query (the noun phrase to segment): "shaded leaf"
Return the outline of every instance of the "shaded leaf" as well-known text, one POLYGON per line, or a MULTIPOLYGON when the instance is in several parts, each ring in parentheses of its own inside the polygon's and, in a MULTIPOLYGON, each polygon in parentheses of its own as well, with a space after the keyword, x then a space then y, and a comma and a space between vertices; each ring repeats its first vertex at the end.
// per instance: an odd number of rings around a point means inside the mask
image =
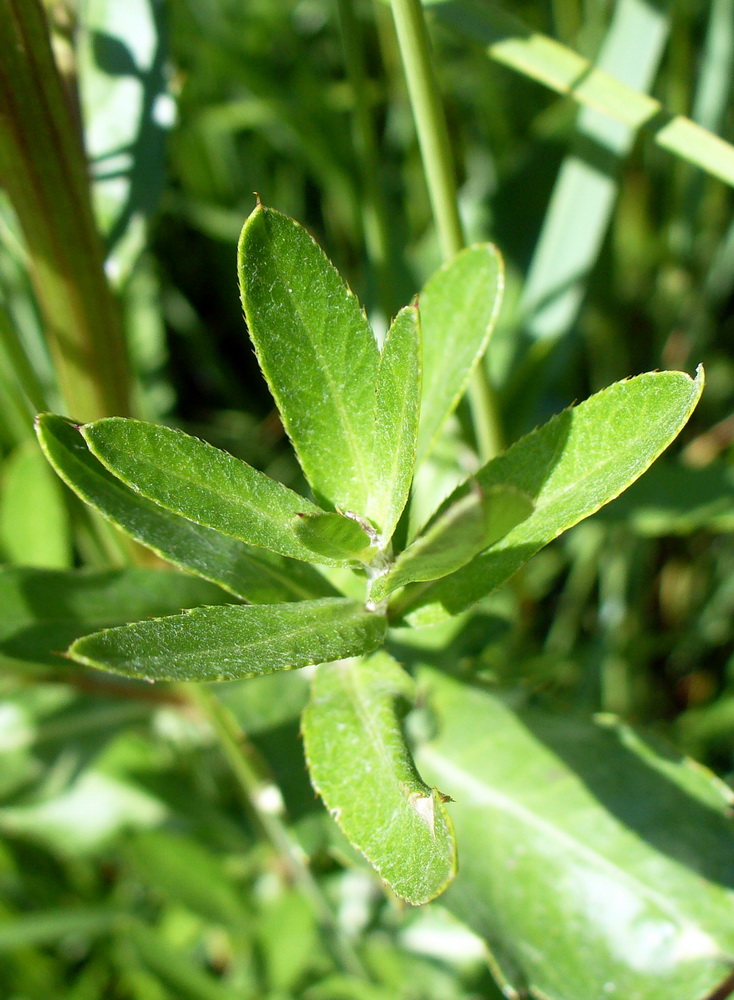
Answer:
POLYGON ((634 531, 646 536, 679 535, 691 533, 702 529, 715 532, 734 532, 734 471, 727 463, 719 462, 698 468, 661 460, 651 470, 620 497, 604 509, 599 516, 606 521, 627 523, 634 531))
POLYGON ((424 903, 442 893, 455 874, 456 861, 453 831, 441 795, 420 780, 401 731, 399 706, 414 699, 413 680, 384 652, 372 657, 322 665, 314 676, 311 700, 303 715, 303 734, 312 783, 351 842, 360 849, 382 877, 399 896, 415 904, 424 903))
POLYGON ((301 514, 294 522, 295 531, 300 540, 317 556, 323 556, 332 560, 344 561, 358 559, 368 561, 374 550, 373 541, 357 520, 337 513, 322 512, 301 514))
POLYGON ((218 681, 257 676, 279 670, 295 668, 370 651, 379 645, 385 633, 385 621, 382 616, 366 611, 362 605, 347 599, 324 599, 291 604, 212 607, 198 608, 181 615, 141 622, 88 635, 74 642, 68 652, 73 659, 90 666, 149 680, 218 681))
POLYGON ((419 677, 427 684, 440 735, 417 751, 418 766, 457 800, 451 809, 462 850, 462 871, 443 902, 487 941, 507 993, 525 992, 555 1000, 584 1000, 601 996, 626 1000, 689 1000, 706 996, 729 974, 734 953, 734 825, 730 819, 731 793, 704 770, 657 751, 625 725, 612 722, 597 725, 528 709, 513 711, 503 699, 426 669, 419 677))
POLYGON ((189 575, 170 571, 136 568, 100 571, 82 570, 48 570, 23 567, 8 567, 0 570, 0 655, 12 659, 64 669, 67 665, 60 655, 75 638, 100 628, 117 625, 149 615, 165 615, 202 604, 214 604, 230 599, 227 594, 212 584, 189 575))
POLYGON ((414 581, 429 581, 441 578, 465 565, 477 554, 490 546, 532 513, 534 506, 528 495, 511 486, 498 485, 490 487, 485 493, 479 487, 454 502, 397 558, 393 567, 388 573, 377 579, 371 591, 371 600, 380 600, 399 587, 414 581))

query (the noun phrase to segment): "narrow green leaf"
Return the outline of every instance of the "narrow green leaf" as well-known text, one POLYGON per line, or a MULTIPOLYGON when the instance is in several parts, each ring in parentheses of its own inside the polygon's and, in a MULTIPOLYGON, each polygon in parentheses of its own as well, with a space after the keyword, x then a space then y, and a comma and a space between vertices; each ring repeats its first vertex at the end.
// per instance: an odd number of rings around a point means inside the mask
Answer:
POLYGON ((348 599, 325 599, 291 604, 211 607, 198 608, 183 614, 101 631, 77 640, 67 652, 72 658, 86 665, 152 681, 163 680, 216 681, 258 676, 280 670, 296 668, 371 651, 379 645, 385 634, 385 618, 348 599))
POLYGON ((458 403, 466 388, 473 370, 485 351, 499 311, 504 284, 503 260, 492 244, 482 244, 465 249, 448 262, 431 277, 419 295, 423 352, 423 388, 416 462, 421 462, 430 451, 441 428, 458 403))
POLYGON ((353 518, 344 516, 338 513, 322 512, 318 513, 299 514, 294 523, 295 531, 301 542, 305 545, 317 556, 323 556, 331 560, 340 561, 359 559, 367 562, 375 550, 373 541, 358 521, 353 518))
POLYGON ((372 455, 375 394, 379 355, 371 329, 357 301, 318 246, 299 224, 275 211, 259 205, 245 223, 240 237, 238 260, 242 302, 250 334, 262 368, 300 462, 316 497, 344 510, 371 517, 369 507, 375 473, 372 455))
POLYGON ((293 522, 297 514, 320 512, 312 503, 238 459, 200 440, 174 429, 125 418, 108 418, 83 426, 81 431, 92 453, 121 481, 157 504, 197 523, 221 531, 250 545, 260 546, 292 558, 313 562, 313 552, 298 539, 293 522))
POLYGON ((336 596, 337 592, 318 571, 308 564, 281 556, 266 549, 250 546, 218 531, 195 523, 156 504, 135 492, 110 473, 90 452, 76 424, 64 418, 43 413, 36 420, 37 435, 49 461, 58 474, 80 498, 132 537, 167 560, 223 587, 236 596, 255 604, 284 602, 306 598, 336 596))
POLYGON ((409 496, 415 463, 417 437, 421 400, 421 342, 419 313, 415 306, 409 306, 400 311, 389 329, 381 354, 377 379, 375 429, 375 492, 370 505, 371 514, 386 545, 392 536, 409 496))
POLYGON ((734 941, 734 829, 731 818, 731 791, 703 769, 656 747, 626 726, 608 718, 598 725, 523 707, 514 712, 502 698, 424 668, 418 676, 428 693, 440 734, 415 752, 419 767, 456 799, 451 809, 462 850, 460 874, 442 902, 487 941, 507 996, 528 995, 557 1000, 631 1000, 688 1000, 710 996, 730 973, 734 941))
POLYGON ((442 578, 464 566, 480 552, 491 546, 532 513, 534 505, 529 496, 514 487, 498 484, 490 487, 486 492, 476 485, 471 492, 455 501, 397 558, 393 567, 387 574, 377 579, 370 595, 372 600, 380 600, 396 589, 414 581, 430 581, 442 578))
MULTIPOLYGON (((635 140, 635 130, 593 108, 585 107, 577 114, 571 147, 560 167, 524 284, 520 309, 524 331, 532 338, 554 337, 566 334, 575 320, 585 296, 589 279, 598 259, 618 197, 620 164, 629 153, 635 140), (587 152, 592 147, 597 152, 594 157, 587 152)), ((614 7, 607 31, 594 61, 594 67, 605 71, 637 92, 647 92, 655 80, 669 34, 670 18, 667 9, 635 0, 620 0, 614 7)), ((536 371, 536 381, 543 382, 553 376, 536 371)))
POLYGON ((412 702, 415 688, 411 679, 387 653, 376 653, 373 657, 322 665, 314 676, 311 701, 303 716, 303 735, 312 782, 348 838, 364 855, 399 896, 414 904, 426 903, 444 891, 456 871, 456 852, 453 831, 441 794, 424 783, 417 773, 401 730, 399 705, 412 702))
POLYGON ((215 604, 228 599, 228 595, 212 584, 189 575, 170 571, 135 568, 103 571, 34 569, 26 567, 8 567, 0 570, 0 657, 63 669, 65 665, 61 655, 68 645, 80 636, 95 630, 154 615, 167 615, 202 604, 215 604))
POLYGON ((438 18, 478 43, 486 45, 491 58, 561 94, 568 95, 576 102, 594 108, 634 128, 648 127, 658 145, 734 187, 734 146, 681 115, 674 115, 665 109, 659 101, 621 82, 580 54, 521 22, 497 4, 482 3, 477 0, 424 0, 438 18))
MULTIPOLYGON (((484 491, 497 484, 511 485, 528 494, 535 502, 535 511, 486 552, 476 557, 471 563, 440 581, 407 589, 394 613, 410 612, 413 623, 427 623, 459 612, 508 579, 525 562, 551 540, 619 495, 625 488, 637 479, 681 431, 698 401, 704 385, 703 369, 699 369, 695 381, 682 372, 652 372, 615 384, 553 418, 550 422, 515 443, 508 451, 489 462, 474 477, 484 491)), ((465 484, 447 502, 447 507, 468 490, 465 484)))

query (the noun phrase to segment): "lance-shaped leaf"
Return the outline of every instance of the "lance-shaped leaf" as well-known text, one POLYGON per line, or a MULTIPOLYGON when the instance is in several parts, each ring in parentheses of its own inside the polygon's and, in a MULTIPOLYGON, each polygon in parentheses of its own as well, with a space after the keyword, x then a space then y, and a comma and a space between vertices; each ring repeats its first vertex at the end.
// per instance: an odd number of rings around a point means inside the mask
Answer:
POLYGON ((391 538, 408 499, 414 471, 421 396, 420 320, 417 307, 409 306, 400 311, 389 330, 381 353, 377 381, 374 439, 375 465, 375 491, 370 504, 371 513, 385 544, 391 538))
POLYGON ((156 504, 137 493, 111 474, 91 453, 76 424, 69 420, 50 414, 42 414, 35 420, 38 438, 49 461, 58 474, 80 498, 136 540, 176 565, 220 585, 236 596, 253 603, 273 603, 338 595, 337 591, 318 571, 308 564, 281 556, 266 549, 250 546, 228 535, 195 523, 156 504))
POLYGON ((61 657, 68 645, 80 636, 97 629, 114 626, 149 615, 167 615, 202 604, 214 604, 232 599, 225 592, 208 582, 189 575, 171 571, 136 568, 98 571, 82 570, 49 570, 24 567, 7 567, 0 570, 0 657, 61 669, 68 666, 61 657))
POLYGON ((715 990, 730 976, 734 944, 734 825, 731 818, 731 790, 701 768, 656 747, 625 725, 607 719, 601 725, 523 707, 513 711, 504 699, 427 669, 420 673, 440 734, 415 752, 421 772, 453 794, 452 814, 463 853, 460 873, 442 902, 487 941, 505 995, 542 997, 551 1000, 631 1000, 700 1000, 728 995, 715 990))
POLYGON ((369 503, 375 471, 372 452, 375 390, 379 356, 374 336, 358 302, 319 247, 299 224, 275 211, 259 205, 243 225, 238 254, 241 295, 249 332, 262 368, 304 472, 317 498, 345 510, 370 517, 369 503))
POLYGON ((529 496, 512 486, 492 485, 486 492, 476 485, 471 492, 455 501, 405 550, 400 554, 389 572, 376 580, 369 597, 375 601, 381 600, 394 590, 411 582, 437 580, 463 567, 480 552, 492 545, 532 513, 534 506, 529 496))
POLYGON ((441 793, 423 783, 416 770, 400 727, 400 708, 414 700, 413 680, 385 653, 376 653, 373 657, 321 665, 313 680, 311 701, 303 716, 304 743, 312 782, 348 838, 364 855, 399 896, 414 904, 424 903, 439 895, 453 878, 456 868, 456 852, 453 831, 441 793))
POLYGON ((205 442, 177 430, 140 421, 121 418, 107 418, 82 426, 81 431, 92 453, 118 478, 134 490, 163 507, 199 524, 221 531, 250 545, 260 546, 292 558, 314 562, 313 552, 298 539, 293 522, 298 513, 319 513, 319 507, 238 459, 205 442))
POLYGON ((254 677, 372 651, 379 645, 385 635, 385 619, 349 599, 327 599, 289 604, 212 607, 198 608, 187 613, 101 631, 79 639, 68 649, 68 655, 84 664, 147 680, 216 681, 254 677))
POLYGON ((422 461, 431 449, 438 433, 464 393, 474 368, 485 351, 499 311, 504 283, 503 261, 494 245, 484 244, 467 248, 447 263, 431 277, 419 296, 423 350, 423 393, 417 451, 417 462, 422 461))
POLYGON ((293 525, 299 538, 314 554, 314 558, 323 556, 331 560, 340 561, 354 560, 369 561, 376 550, 373 540, 362 525, 355 519, 338 513, 321 512, 313 514, 299 514, 293 525))
MULTIPOLYGON (((408 587, 393 610, 397 614, 410 612, 413 623, 428 623, 459 612, 507 580, 525 562, 551 540, 619 495, 625 488, 635 481, 677 436, 698 402, 704 383, 703 369, 699 369, 695 381, 683 372, 651 372, 615 384, 552 419, 547 424, 516 442, 508 451, 486 464, 474 477, 484 491, 497 484, 509 484, 530 495, 536 507, 531 515, 509 532, 486 553, 479 555, 465 567, 437 582, 408 587)), ((463 485, 448 500, 446 505, 454 503, 468 488, 463 485)))

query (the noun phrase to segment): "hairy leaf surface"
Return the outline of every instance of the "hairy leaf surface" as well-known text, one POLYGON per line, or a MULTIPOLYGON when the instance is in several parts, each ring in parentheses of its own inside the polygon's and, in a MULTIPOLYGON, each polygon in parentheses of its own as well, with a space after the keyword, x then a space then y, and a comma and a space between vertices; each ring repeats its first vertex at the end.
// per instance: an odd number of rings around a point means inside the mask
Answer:
MULTIPOLYGON (((436 582, 405 591, 400 610, 413 612, 411 621, 425 624, 459 612, 508 579, 525 562, 551 540, 619 495, 625 488, 635 481, 677 436, 698 402, 705 382, 701 368, 694 380, 682 372, 651 372, 615 384, 552 419, 549 423, 516 442, 508 451, 486 464, 473 478, 485 490, 499 484, 510 485, 528 494, 536 506, 532 514, 485 552, 454 574, 436 582)), ((449 506, 470 488, 464 484, 446 501, 449 506)))
POLYGON ((214 528, 250 545, 261 546, 288 557, 313 561, 313 552, 298 540, 293 521, 299 513, 319 513, 319 507, 236 458, 205 442, 177 430, 140 421, 121 418, 107 418, 82 426, 81 431, 92 453, 118 478, 134 490, 163 507, 206 527, 214 528))
POLYGON ((197 608, 185 614, 141 622, 88 635, 75 642, 68 651, 71 657, 87 665, 147 680, 217 681, 257 676, 372 651, 381 643, 385 632, 385 618, 365 610, 362 605, 347 599, 324 599, 291 604, 212 607, 197 608))
POLYGON ((36 421, 37 433, 47 458, 58 474, 80 498, 136 540, 176 565, 220 585, 236 596, 253 603, 273 603, 338 595, 336 591, 318 571, 308 564, 281 556, 269 550, 248 545, 219 531, 196 523, 145 498, 111 474, 91 453, 76 424, 69 420, 50 414, 41 414, 36 421))
POLYGON ((399 896, 414 904, 424 903, 440 894, 452 879, 456 868, 456 850, 452 826, 440 793, 425 784, 416 771, 400 726, 400 708, 414 699, 414 682, 386 653, 377 653, 371 657, 321 665, 313 680, 311 701, 303 716, 303 731, 307 758, 313 784, 350 841, 361 850, 382 877, 399 896))
POLYGON ((316 497, 336 507, 370 517, 369 503, 374 484, 373 431, 379 353, 370 326, 355 297, 313 239, 297 222, 259 204, 243 226, 238 255, 241 296, 249 331, 262 369, 300 462, 316 497))

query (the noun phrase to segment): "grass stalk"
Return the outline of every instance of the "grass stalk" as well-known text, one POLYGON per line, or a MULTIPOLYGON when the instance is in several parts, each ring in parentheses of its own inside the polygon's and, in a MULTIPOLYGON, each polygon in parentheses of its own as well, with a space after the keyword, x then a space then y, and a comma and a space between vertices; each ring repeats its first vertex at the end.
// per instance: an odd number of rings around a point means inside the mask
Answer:
MULTIPOLYGON (((449 138, 424 13, 420 0, 390 0, 422 157, 432 210, 437 228, 442 257, 447 261, 464 247, 465 241, 458 206, 456 179, 449 138)), ((502 450, 502 436, 494 393, 485 366, 481 363, 476 369, 469 387, 469 399, 478 452, 483 463, 502 450)))
POLYGON ((0 180, 8 192, 26 242, 32 281, 43 316, 60 389, 69 416, 85 421, 108 415, 128 413, 128 374, 119 308, 109 288, 104 271, 104 253, 92 211, 86 161, 77 123, 54 60, 45 15, 39 0, 0 0, 0 180))
POLYGON ((352 132, 362 192, 360 203, 365 242, 369 261, 374 270, 379 303, 386 320, 395 315, 400 307, 395 286, 388 209, 380 179, 380 158, 376 130, 370 104, 360 24, 355 12, 353 0, 337 0, 337 4, 345 66, 353 97, 352 132))

